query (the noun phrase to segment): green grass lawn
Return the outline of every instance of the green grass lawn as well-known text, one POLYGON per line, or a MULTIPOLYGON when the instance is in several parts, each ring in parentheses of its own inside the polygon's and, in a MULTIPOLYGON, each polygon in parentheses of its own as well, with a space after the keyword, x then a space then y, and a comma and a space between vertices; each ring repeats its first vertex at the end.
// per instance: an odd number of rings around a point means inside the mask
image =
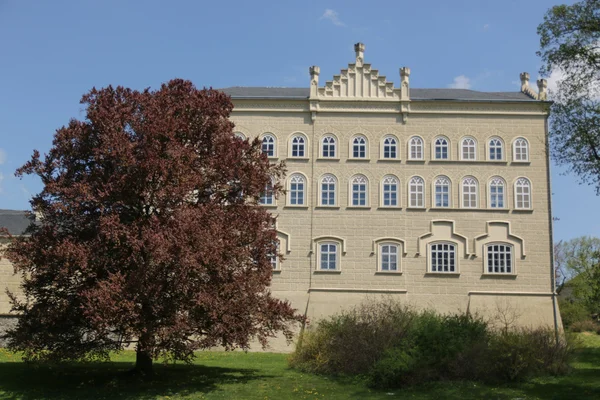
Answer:
POLYGON ((579 334, 580 341, 573 365, 573 372, 566 376, 537 379, 527 383, 495 387, 470 382, 452 383, 439 383, 402 390, 374 391, 358 382, 331 379, 290 370, 287 366, 287 356, 283 354, 232 352, 200 352, 193 365, 156 365, 157 379, 149 382, 133 381, 125 374, 133 366, 134 352, 125 352, 115 356, 110 363, 79 364, 54 368, 29 366, 20 361, 19 357, 0 349, 0 399, 354 399, 486 399, 567 399, 571 400, 600 399, 600 335, 579 334))

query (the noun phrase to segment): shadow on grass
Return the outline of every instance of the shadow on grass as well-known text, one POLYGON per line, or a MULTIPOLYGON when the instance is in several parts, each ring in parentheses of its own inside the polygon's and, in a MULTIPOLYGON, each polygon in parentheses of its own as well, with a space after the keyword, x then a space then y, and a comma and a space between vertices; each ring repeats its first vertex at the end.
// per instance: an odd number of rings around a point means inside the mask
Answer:
POLYGON ((109 362, 103 363, 71 364, 58 367, 27 365, 23 363, 0 363, 0 399, 124 399, 128 400, 153 399, 160 396, 184 395, 206 393, 217 390, 220 384, 234 383, 243 384, 256 379, 269 378, 269 376, 259 374, 254 369, 211 367, 196 365, 155 365, 156 376, 153 380, 145 381, 129 374, 133 364, 129 362, 109 362))

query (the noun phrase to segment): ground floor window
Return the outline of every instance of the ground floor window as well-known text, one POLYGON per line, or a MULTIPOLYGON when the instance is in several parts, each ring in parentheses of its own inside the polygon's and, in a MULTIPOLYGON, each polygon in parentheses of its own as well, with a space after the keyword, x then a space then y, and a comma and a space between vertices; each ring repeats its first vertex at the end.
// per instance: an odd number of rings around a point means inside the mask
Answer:
POLYGON ((451 243, 435 243, 430 245, 430 260, 431 272, 442 272, 446 273, 451 272, 456 272, 456 245, 451 243))

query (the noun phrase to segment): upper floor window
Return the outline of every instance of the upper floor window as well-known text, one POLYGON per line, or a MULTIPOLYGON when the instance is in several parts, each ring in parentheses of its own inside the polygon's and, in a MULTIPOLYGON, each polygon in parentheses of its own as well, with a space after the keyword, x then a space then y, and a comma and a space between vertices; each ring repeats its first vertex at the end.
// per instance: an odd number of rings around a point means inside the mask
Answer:
POLYGON ((522 138, 518 138, 514 141, 513 148, 513 157, 514 161, 519 161, 524 162, 529 161, 529 154, 528 143, 526 139, 522 138))
POLYGON ((367 198, 368 182, 365 176, 359 175, 352 178, 351 183, 351 189, 352 193, 351 204, 353 206, 368 206, 367 198))
POLYGON ((489 185, 490 191, 490 208, 505 208, 505 183, 503 179, 498 177, 493 177, 490 181, 489 185))
POLYGON ((320 242, 319 245, 319 263, 318 263, 320 270, 339 270, 339 244, 335 242, 320 242))
POLYGON ((379 246, 380 262, 380 266, 379 270, 384 271, 395 272, 399 270, 398 256, 399 252, 399 245, 394 243, 381 243, 379 246))
POLYGON ((291 144, 292 148, 292 157, 305 157, 305 143, 306 141, 304 137, 299 135, 294 135, 296 136, 293 136, 291 144))
POLYGON ((457 271, 456 260, 456 245, 452 243, 445 243, 434 243, 430 245, 430 271, 435 272, 452 273, 457 271))
POLYGON ((500 138, 492 138, 489 142, 489 160, 491 160, 498 161, 503 160, 503 144, 500 138))
POLYGON ((321 206, 334 206, 336 203, 336 178, 332 175, 325 175, 321 180, 321 206))
POLYGON ((463 195, 462 202, 462 206, 465 208, 477 208, 478 192, 478 184, 476 179, 472 177, 466 177, 463 179, 462 186, 463 195))
POLYGON ((450 179, 444 176, 439 176, 441 177, 436 178, 435 183, 435 202, 434 200, 435 207, 450 207, 450 179))
POLYGON ((487 273, 504 274, 509 274, 513 273, 513 246, 502 243, 487 244, 487 273))
POLYGON ((393 137, 389 136, 384 138, 383 143, 383 158, 386 159, 396 159, 398 156, 397 140, 393 137))
POLYGON ((298 174, 294 174, 290 177, 289 198, 289 205, 305 205, 305 195, 306 187, 305 189, 306 182, 304 176, 298 174))
POLYGON ((265 189, 261 195, 259 202, 263 205, 273 205, 275 202, 275 198, 273 188, 273 186, 271 182, 270 182, 266 184, 265 189))
POLYGON ((328 135, 329 136, 325 136, 322 140, 322 157, 327 158, 335 158, 337 153, 336 139, 332 136, 328 135))
POLYGON ((239 132, 234 132, 234 136, 239 139, 241 140, 245 140, 246 138, 246 137, 243 133, 239 132))
POLYGON ((527 209, 531 208, 531 185, 530 181, 526 178, 518 178, 515 184, 515 208, 520 209, 527 209))
POLYGON ((449 159, 449 146, 448 139, 441 137, 439 137, 435 139, 434 151, 435 150, 434 158, 438 160, 442 160, 449 159))
POLYGON ((263 154, 267 155, 267 157, 275 157, 275 151, 276 147, 275 145, 276 141, 274 137, 274 136, 267 134, 263 136, 262 141, 262 150, 263 154))
POLYGON ((367 142, 365 137, 361 136, 358 136, 353 139, 352 146, 352 157, 355 158, 366 158, 367 156, 367 142))
POLYGON ((476 143, 475 139, 471 138, 464 138, 461 143, 461 159, 464 160, 476 160, 476 143))
POLYGON ((416 176, 412 178, 409 182, 409 207, 425 207, 424 200, 425 190, 424 181, 421 177, 416 176))
POLYGON ((399 199, 398 192, 399 185, 397 177, 392 176, 385 176, 382 182, 382 195, 383 193, 382 204, 384 206, 394 207, 398 206, 398 197, 399 199))
POLYGON ((271 253, 268 255, 271 266, 273 270, 277 270, 281 268, 280 267, 279 256, 278 256, 280 244, 279 240, 277 240, 276 243, 276 249, 275 253, 271 253))
POLYGON ((422 160, 424 156, 422 155, 424 154, 423 147, 423 140, 419 137, 413 137, 410 139, 409 146, 409 159, 414 160, 422 160))

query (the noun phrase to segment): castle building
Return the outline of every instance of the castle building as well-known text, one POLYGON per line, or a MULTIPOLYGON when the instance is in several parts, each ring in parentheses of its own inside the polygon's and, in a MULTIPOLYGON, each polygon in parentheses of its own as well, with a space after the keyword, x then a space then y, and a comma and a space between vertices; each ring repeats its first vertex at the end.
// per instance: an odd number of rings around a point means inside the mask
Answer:
POLYGON ((441 312, 471 311, 490 316, 509 313, 517 324, 561 327, 553 288, 552 225, 547 131, 548 105, 545 79, 537 82, 537 91, 529 86, 529 74, 522 73, 520 92, 483 92, 461 89, 411 89, 409 68, 400 68, 398 88, 364 60, 365 45, 357 43, 355 61, 320 87, 320 67, 310 67, 310 85, 306 88, 237 87, 221 89, 231 96, 234 106, 232 117, 237 135, 243 138, 261 138, 263 152, 272 160, 287 163, 286 194, 276 199, 267 187, 260 203, 277 216, 279 246, 283 261, 274 256, 272 290, 275 295, 289 300, 312 321, 369 299, 392 299, 441 312))

